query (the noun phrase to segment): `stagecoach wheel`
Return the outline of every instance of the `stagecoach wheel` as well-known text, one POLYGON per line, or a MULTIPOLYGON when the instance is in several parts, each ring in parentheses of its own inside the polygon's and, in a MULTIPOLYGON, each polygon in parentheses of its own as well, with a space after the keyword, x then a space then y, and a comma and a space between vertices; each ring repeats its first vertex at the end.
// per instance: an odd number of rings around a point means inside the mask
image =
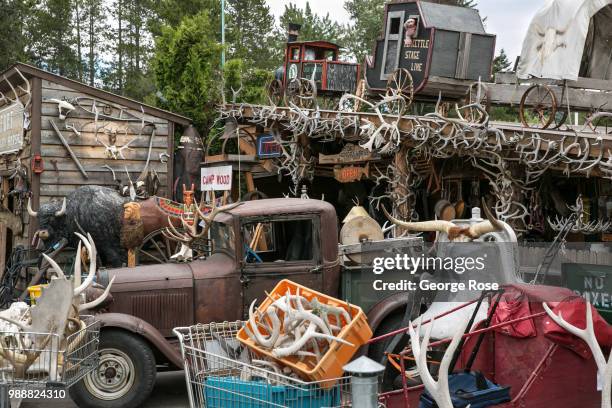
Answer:
POLYGON ((312 109, 316 108, 317 104, 317 87, 315 81, 310 79, 300 78, 300 89, 299 100, 300 102, 299 106, 303 108, 312 109))
POLYGON ((273 79, 269 84, 267 89, 268 97, 270 104, 274 106, 278 106, 282 102, 283 98, 283 86, 281 81, 277 79, 273 79))
POLYGON ((489 95, 488 88, 481 82, 471 83, 461 107, 455 105, 456 113, 460 119, 470 123, 478 124, 483 123, 486 118, 486 112, 488 112, 490 104, 489 101, 489 95), (485 111, 484 113, 474 105, 480 105, 485 111))
POLYGON ((522 97, 520 105, 519 114, 522 123, 525 127, 534 128, 546 129, 552 125, 555 121, 557 110, 557 104, 556 97, 552 90, 547 85, 537 85, 532 86, 526 90, 522 97))
POLYGON ((299 78, 294 78, 290 80, 285 89, 285 103, 288 107, 292 103, 299 106, 299 97, 301 89, 301 84, 299 78))
POLYGON ((357 112, 361 109, 362 100, 365 96, 365 80, 362 79, 358 81, 356 88, 354 96, 358 98, 345 98, 341 97, 339 101, 338 108, 339 111, 348 112, 357 112))
POLYGON ((409 108, 412 103, 414 95, 414 86, 412 77, 409 71, 403 68, 399 68, 394 71, 387 81, 386 92, 385 97, 401 96, 403 100, 396 100, 388 104, 391 113, 396 114, 403 114, 404 111, 409 108))
POLYGON ((170 258, 178 251, 180 244, 164 236, 161 229, 149 233, 143 240, 143 244, 136 250, 136 265, 161 264, 170 262, 170 258))

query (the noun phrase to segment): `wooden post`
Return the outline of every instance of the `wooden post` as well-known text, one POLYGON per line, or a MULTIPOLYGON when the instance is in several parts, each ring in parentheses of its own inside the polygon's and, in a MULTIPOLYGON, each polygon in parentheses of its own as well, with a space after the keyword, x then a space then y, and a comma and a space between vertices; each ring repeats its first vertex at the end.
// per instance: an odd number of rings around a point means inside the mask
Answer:
MULTIPOLYGON (((393 195, 395 197, 407 197, 410 193, 407 182, 410 175, 410 171, 406 162, 406 157, 408 154, 408 148, 406 145, 402 145, 399 151, 395 154, 394 161, 395 168, 397 169, 397 174, 394 174, 395 179, 400 178, 401 182, 397 183, 393 195)), ((410 219, 411 209, 407 200, 406 202, 398 206, 396 202, 391 203, 396 214, 399 219, 409 221, 410 219)), ((397 236, 404 232, 404 229, 396 225, 396 236, 397 236)))
MULTIPOLYGON (((42 98, 42 80, 38 77, 32 77, 32 83, 31 87, 32 97, 31 114, 30 149, 31 159, 37 154, 41 154, 42 98)), ((32 195, 31 199, 32 207, 37 211, 40 206, 40 175, 31 171, 31 191, 32 195)), ((28 228, 28 243, 38 228, 38 220, 34 217, 29 217, 28 228)))
POLYGON ((167 166, 167 188, 166 197, 172 199, 176 198, 173 196, 174 174, 173 170, 174 148, 174 133, 175 129, 174 122, 168 121, 168 140, 167 153, 169 156, 166 164, 167 166))
POLYGON ((250 172, 245 172, 245 179, 247 190, 247 192, 250 192, 255 191, 255 187, 253 177, 252 172, 248 171, 250 172))

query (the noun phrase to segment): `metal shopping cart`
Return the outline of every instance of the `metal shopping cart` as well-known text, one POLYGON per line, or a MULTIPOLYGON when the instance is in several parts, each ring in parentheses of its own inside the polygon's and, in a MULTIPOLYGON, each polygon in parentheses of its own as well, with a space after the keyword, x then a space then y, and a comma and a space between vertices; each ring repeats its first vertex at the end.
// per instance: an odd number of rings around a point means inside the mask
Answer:
POLYGON ((99 359, 98 353, 100 322, 89 316, 81 317, 83 324, 81 328, 74 333, 62 339, 55 333, 26 333, 20 332, 17 337, 14 332, 0 332, 0 408, 10 407, 10 398, 20 399, 25 398, 63 398, 66 394, 66 390, 92 371, 97 368, 99 359))
POLYGON ((294 377, 288 372, 268 361, 263 360, 241 344, 236 338, 236 334, 245 323, 241 321, 220 323, 200 324, 189 327, 174 328, 174 332, 180 341, 182 355, 185 365, 185 373, 189 399, 191 408, 262 408, 267 407, 302 408, 338 408, 351 406, 350 377, 314 382, 306 382, 294 377))

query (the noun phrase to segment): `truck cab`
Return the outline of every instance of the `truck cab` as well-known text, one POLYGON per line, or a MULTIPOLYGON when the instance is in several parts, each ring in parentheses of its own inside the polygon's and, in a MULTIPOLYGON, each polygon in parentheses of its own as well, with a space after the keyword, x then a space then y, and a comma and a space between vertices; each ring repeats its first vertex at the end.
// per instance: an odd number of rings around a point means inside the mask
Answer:
POLYGON ((114 278, 112 289, 113 302, 97 316, 103 325, 100 338, 101 367, 71 389, 71 394, 78 406, 107 407, 134 407, 142 403, 150 393, 154 385, 156 370, 182 369, 182 361, 177 341, 171 332, 174 327, 203 323, 241 320, 247 316, 250 304, 272 290, 279 280, 288 279, 335 297, 339 297, 341 272, 338 260, 338 221, 334 207, 326 201, 285 198, 248 201, 228 212, 219 214, 210 230, 213 245, 211 256, 186 263, 174 263, 103 270, 98 273, 99 283, 106 284, 114 278))

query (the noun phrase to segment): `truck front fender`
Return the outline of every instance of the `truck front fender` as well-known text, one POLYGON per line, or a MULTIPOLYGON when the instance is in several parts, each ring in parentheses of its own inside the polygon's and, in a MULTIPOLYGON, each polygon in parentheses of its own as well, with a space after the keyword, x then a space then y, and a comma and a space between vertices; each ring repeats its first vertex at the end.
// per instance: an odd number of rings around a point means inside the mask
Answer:
POLYGON ((171 343, 167 341, 165 337, 153 326, 147 322, 137 317, 121 313, 102 313, 95 316, 101 323, 101 329, 107 328, 120 328, 138 335, 144 338, 154 347, 172 364, 179 368, 183 368, 183 361, 179 350, 173 347, 171 343))
MULTIPOLYGON (((387 317, 398 310, 403 311, 411 300, 411 297, 407 296, 406 293, 397 293, 395 294, 383 299, 374 305, 367 313, 368 321, 373 332, 376 337, 376 330, 387 317)), ((359 351, 365 354, 367 354, 369 350, 369 344, 359 351)), ((378 334, 384 334, 383 332, 378 334)))

